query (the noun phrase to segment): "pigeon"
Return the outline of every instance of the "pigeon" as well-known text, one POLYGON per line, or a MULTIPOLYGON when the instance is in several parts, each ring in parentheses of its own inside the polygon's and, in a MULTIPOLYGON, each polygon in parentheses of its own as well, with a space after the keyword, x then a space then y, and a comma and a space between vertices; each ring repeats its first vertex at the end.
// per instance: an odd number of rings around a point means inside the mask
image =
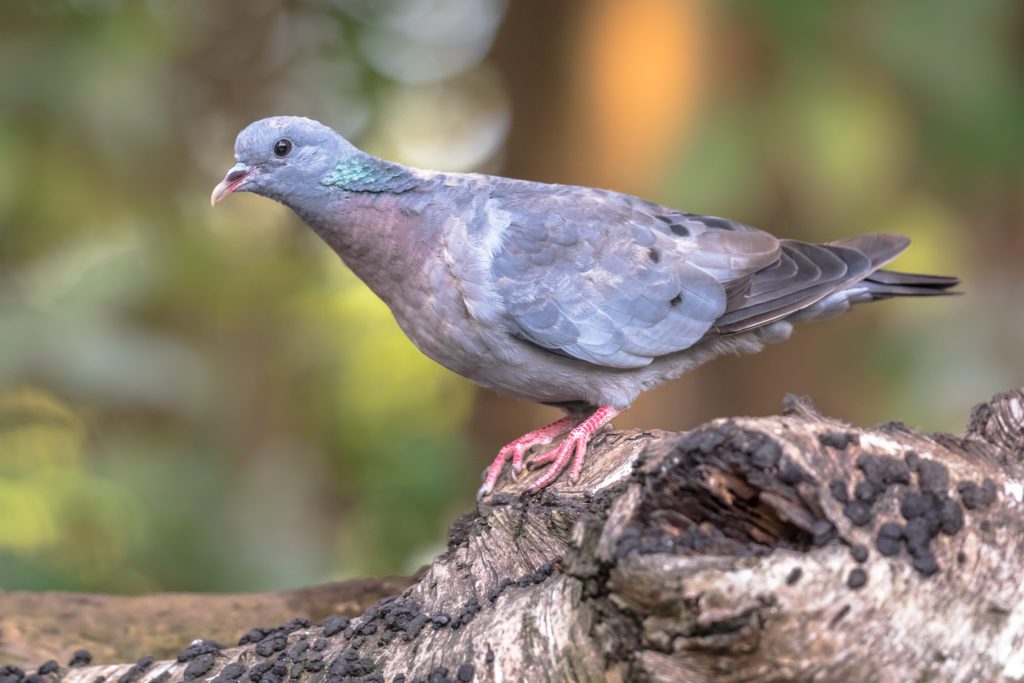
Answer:
POLYGON ((682 212, 644 199, 603 189, 536 182, 481 174, 426 171, 390 162, 361 151, 331 128, 305 117, 278 116, 255 121, 240 132, 234 146, 236 162, 211 194, 212 205, 235 192, 252 192, 290 207, 390 309, 399 327, 421 352, 445 367, 490 390, 563 409, 565 417, 506 444, 484 473, 478 498, 490 494, 510 459, 514 478, 528 468, 544 467, 529 487, 533 492, 548 486, 568 468, 570 482, 580 477, 590 439, 642 393, 723 353, 751 353, 791 335, 794 324, 836 316, 859 303, 895 297, 951 294, 956 277, 913 274, 882 269, 910 243, 897 234, 868 234, 822 244, 775 237, 766 231, 721 218, 682 212))

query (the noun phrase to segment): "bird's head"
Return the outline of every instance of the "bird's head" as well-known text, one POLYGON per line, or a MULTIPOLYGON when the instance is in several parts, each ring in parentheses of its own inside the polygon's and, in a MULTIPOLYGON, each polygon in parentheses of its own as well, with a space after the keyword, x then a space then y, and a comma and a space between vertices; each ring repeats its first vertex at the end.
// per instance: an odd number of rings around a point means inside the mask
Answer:
POLYGON ((300 202, 308 195, 319 191, 321 179, 337 165, 358 153, 357 149, 333 130, 313 120, 301 117, 280 116, 263 119, 252 123, 240 132, 235 141, 235 157, 237 162, 214 189, 210 199, 213 206, 233 192, 251 192, 288 204, 300 202))

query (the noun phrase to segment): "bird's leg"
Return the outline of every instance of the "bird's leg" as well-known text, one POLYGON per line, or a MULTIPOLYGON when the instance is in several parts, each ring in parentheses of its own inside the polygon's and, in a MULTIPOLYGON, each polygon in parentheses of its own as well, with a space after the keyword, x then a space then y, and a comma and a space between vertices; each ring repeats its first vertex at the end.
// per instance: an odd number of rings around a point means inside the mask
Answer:
POLYGON ((534 446, 550 444, 554 439, 566 433, 581 422, 581 418, 569 416, 556 421, 546 426, 528 433, 516 439, 502 448, 492 463, 484 473, 484 482, 477 494, 478 499, 490 493, 493 489, 508 459, 512 456, 512 468, 514 475, 518 475, 524 468, 523 458, 526 452, 534 446))
POLYGON ((579 478, 585 459, 588 443, 591 437, 621 412, 610 406, 602 406, 589 417, 573 428, 562 442, 548 452, 530 459, 529 465, 550 463, 541 477, 531 485, 530 489, 536 491, 548 485, 556 479, 572 458, 572 464, 569 475, 570 481, 574 482, 579 478))
POLYGON ((514 477, 520 475, 525 468, 524 456, 533 446, 542 446, 550 444, 558 437, 568 432, 583 421, 581 416, 567 416, 537 430, 532 431, 509 444, 503 450, 511 448, 512 456, 512 469, 514 477))
MULTIPOLYGON (((555 460, 559 457, 559 449, 556 447, 543 452, 535 453, 526 460, 525 466, 531 469, 536 469, 543 465, 551 462, 555 460)), ((610 421, 615 416, 609 416, 606 420, 599 425, 591 432, 590 437, 591 438, 598 433, 610 427, 610 421)), ((584 419, 581 417, 576 420, 576 425, 582 426, 584 419)), ((592 416, 597 415, 596 411, 592 416)), ((568 437, 566 441, 571 440, 568 437)))

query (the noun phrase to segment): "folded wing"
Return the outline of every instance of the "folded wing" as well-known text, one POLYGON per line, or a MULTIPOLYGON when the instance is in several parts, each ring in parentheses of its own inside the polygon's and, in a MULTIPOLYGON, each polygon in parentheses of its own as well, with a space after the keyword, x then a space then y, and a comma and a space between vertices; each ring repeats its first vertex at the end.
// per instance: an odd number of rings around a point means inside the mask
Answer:
POLYGON ((674 212, 631 197, 583 188, 564 188, 554 193, 549 185, 533 188, 528 185, 494 200, 511 218, 500 237, 491 262, 492 280, 509 332, 517 338, 554 353, 606 367, 633 368, 645 366, 655 358, 686 349, 704 337, 727 308, 727 288, 778 260, 779 244, 772 235, 736 224, 712 225, 711 220, 674 212))

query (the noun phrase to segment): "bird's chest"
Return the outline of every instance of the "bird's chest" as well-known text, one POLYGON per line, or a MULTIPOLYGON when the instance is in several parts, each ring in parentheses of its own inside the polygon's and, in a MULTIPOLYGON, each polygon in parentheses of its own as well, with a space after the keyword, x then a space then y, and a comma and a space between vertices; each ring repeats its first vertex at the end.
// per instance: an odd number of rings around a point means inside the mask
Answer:
POLYGON ((451 275, 445 266, 442 256, 438 254, 424 254, 423 263, 429 264, 408 277, 405 286, 385 299, 401 329, 424 354, 452 371, 465 375, 475 375, 480 368, 495 362, 492 352, 494 331, 474 320, 469 314, 458 286, 453 286, 451 275))
POLYGON ((342 230, 325 232, 325 237, 347 264, 388 306, 401 329, 424 354, 452 371, 477 380, 504 359, 501 329, 480 312, 487 295, 480 293, 485 274, 478 267, 471 273, 465 273, 466 263, 475 263, 473 250, 465 235, 465 217, 452 207, 431 204, 419 211, 397 210, 380 199, 362 207, 357 220, 348 221, 342 230))

